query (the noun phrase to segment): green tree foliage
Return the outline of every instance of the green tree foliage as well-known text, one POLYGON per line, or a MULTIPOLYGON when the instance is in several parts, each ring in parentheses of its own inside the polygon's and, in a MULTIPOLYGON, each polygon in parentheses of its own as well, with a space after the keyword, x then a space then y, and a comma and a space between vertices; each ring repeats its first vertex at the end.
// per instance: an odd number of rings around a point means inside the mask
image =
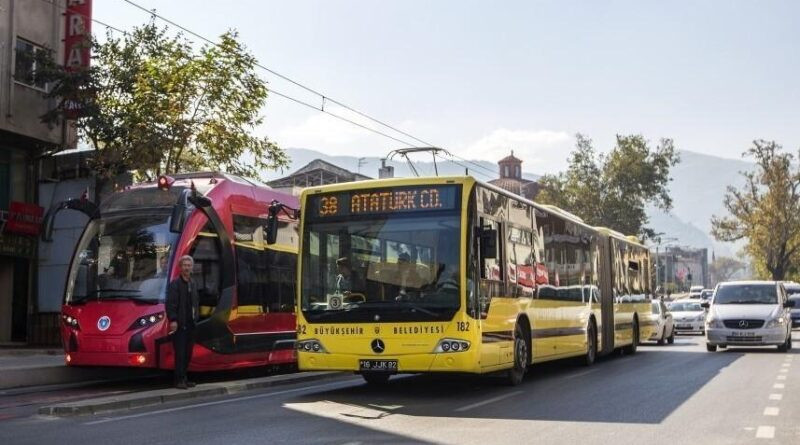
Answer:
POLYGON ((756 140, 743 155, 753 157, 756 162, 756 169, 751 172, 742 172, 746 184, 740 189, 729 186, 724 199, 724 204, 729 214, 722 217, 712 216, 712 233, 718 241, 728 241, 747 240, 746 251, 754 261, 755 271, 760 277, 782 280, 792 273, 797 272, 797 265, 800 258, 800 170, 795 163, 795 155, 781 151, 782 147, 773 141, 756 140))
POLYGON ((590 225, 608 227, 626 234, 635 234, 641 237, 654 237, 654 231, 647 227, 646 205, 651 205, 664 210, 670 210, 672 203, 668 190, 670 168, 680 160, 671 139, 663 139, 653 148, 642 135, 617 135, 615 147, 607 154, 599 154, 593 149, 592 141, 583 135, 577 133, 575 150, 570 154, 568 171, 553 175, 546 175, 540 181, 542 188, 537 201, 558 206, 579 216, 590 225))
POLYGON ((268 96, 267 83, 255 73, 256 61, 237 40, 237 32, 228 32, 222 35, 217 45, 207 45, 197 49, 181 35, 173 35, 151 22, 119 37, 109 31, 105 43, 92 42, 92 66, 85 70, 70 73, 50 60, 38 74, 52 85, 50 96, 57 99, 55 107, 42 118, 47 123, 66 117, 72 118, 82 140, 96 150, 95 163, 99 172, 111 175, 121 170, 133 170, 140 178, 151 179, 160 174, 206 169, 221 170, 248 176, 257 176, 260 170, 287 166, 288 160, 283 150, 266 138, 254 135, 254 130, 264 121, 260 113, 268 96))

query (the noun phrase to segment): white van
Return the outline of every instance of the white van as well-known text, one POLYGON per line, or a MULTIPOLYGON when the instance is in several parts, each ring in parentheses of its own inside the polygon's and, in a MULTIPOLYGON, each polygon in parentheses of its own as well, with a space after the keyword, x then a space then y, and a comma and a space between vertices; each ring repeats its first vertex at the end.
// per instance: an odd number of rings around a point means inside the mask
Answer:
POLYGON ((714 352, 718 347, 723 348, 729 346, 757 346, 776 345, 779 351, 791 350, 791 320, 790 309, 794 306, 794 302, 789 300, 782 283, 773 281, 740 281, 720 283, 716 288, 711 302, 702 303, 703 307, 710 308, 706 320, 706 333, 707 351, 714 352))

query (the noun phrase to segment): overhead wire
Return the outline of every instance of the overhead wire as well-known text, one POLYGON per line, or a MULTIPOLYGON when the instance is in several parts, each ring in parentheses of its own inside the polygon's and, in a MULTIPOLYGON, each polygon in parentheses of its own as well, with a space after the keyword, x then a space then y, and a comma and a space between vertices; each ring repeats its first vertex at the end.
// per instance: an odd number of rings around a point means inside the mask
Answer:
MULTIPOLYGON (((318 96, 322 99, 323 104, 327 101, 335 104, 371 121, 409 138, 428 146, 436 146, 434 145, 369 115, 339 101, 299 82, 260 63, 256 62, 256 66, 308 92, 318 96)), ((206 37, 167 18, 153 10, 149 10, 132 0, 121 0, 130 5, 180 29, 202 40, 207 43, 218 46, 219 44, 206 37)), ((319 108, 321 112, 324 106, 319 108)), ((408 144, 414 146, 417 144, 408 144)))
MULTIPOLYGON (((397 128, 316 90, 303 84, 256 61, 255 66, 285 81, 321 98, 322 104, 318 107, 306 101, 296 98, 270 87, 269 92, 290 101, 326 114, 332 117, 383 137, 414 148, 415 143, 391 135, 387 133, 365 125, 325 109, 325 103, 329 102, 399 134, 430 147, 435 147, 436 145, 397 128)), ((158 13, 154 10, 149 10, 132 0, 121 0, 126 3, 187 33, 211 45, 219 46, 219 44, 204 36, 158 13)), ((472 171, 494 180, 496 172, 474 161, 446 152, 451 157, 457 159, 474 167, 472 171), (488 173, 482 173, 477 170, 481 170, 488 173)), ((105 27, 125 35, 130 34, 121 29, 85 14, 74 11, 73 12, 105 27)), ((53 0, 39 0, 45 3, 58 7, 65 12, 68 8, 57 3, 53 0)), ((469 170, 467 166, 452 159, 442 158, 458 165, 469 170)))
MULTIPOLYGON (((301 105, 326 114, 334 118, 387 138, 406 146, 414 146, 415 144, 380 131, 347 118, 324 108, 324 102, 329 101, 341 106, 351 111, 355 111, 349 107, 327 97, 320 95, 323 99, 323 106, 319 107, 276 90, 270 87, 268 91, 280 97, 301 105)), ((218 44, 174 22, 131 2, 127 2, 172 25, 213 45, 218 46, 218 44)), ((72 12, 100 25, 113 30, 127 36, 130 34, 126 31, 85 14, 73 10, 72 12)), ((66 12, 68 8, 57 3, 53 0, 38 0, 44 3, 57 7, 66 12)), ((274 74, 282 78, 286 77, 257 63, 256 66, 274 74)), ((315 94, 321 94, 287 78, 285 79, 315 94)), ((397 130, 390 126, 389 127, 402 134, 406 133, 397 130)), ((362 114, 356 110, 357 114, 362 114)))

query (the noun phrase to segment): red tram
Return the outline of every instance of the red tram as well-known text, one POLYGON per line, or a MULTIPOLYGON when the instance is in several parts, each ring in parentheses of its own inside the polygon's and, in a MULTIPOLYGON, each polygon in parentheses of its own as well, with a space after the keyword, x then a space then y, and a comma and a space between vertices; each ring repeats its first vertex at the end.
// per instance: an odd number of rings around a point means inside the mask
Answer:
POLYGON ((175 365, 164 305, 167 284, 179 275, 177 259, 187 254, 195 259, 193 277, 199 289, 201 307, 190 371, 206 371, 289 363, 295 362, 295 280, 298 233, 296 220, 286 211, 271 219, 273 224, 268 228, 270 203, 277 200, 289 207, 297 207, 297 199, 248 180, 223 173, 192 173, 160 177, 158 182, 136 185, 109 197, 98 207, 83 198, 65 201, 47 215, 44 239, 50 238, 56 213, 64 209, 78 210, 88 215, 90 220, 76 248, 68 275, 61 317, 61 332, 68 365, 122 366, 170 369, 175 365), (275 244, 266 244, 268 234, 277 239, 275 244))

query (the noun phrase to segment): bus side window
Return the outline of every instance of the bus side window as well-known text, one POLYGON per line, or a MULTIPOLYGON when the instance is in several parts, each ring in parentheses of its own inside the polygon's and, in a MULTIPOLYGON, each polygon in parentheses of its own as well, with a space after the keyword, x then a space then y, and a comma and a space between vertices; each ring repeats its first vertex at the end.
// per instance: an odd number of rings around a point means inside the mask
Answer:
POLYGON ((206 318, 210 316, 219 301, 221 280, 220 249, 218 238, 209 222, 198 235, 188 254, 194 258, 193 281, 197 284, 200 303, 200 318, 206 318))
POLYGON ((481 227, 492 229, 495 231, 496 235, 495 243, 496 247, 496 258, 486 258, 482 253, 479 258, 480 266, 479 305, 481 318, 486 318, 491 302, 492 298, 501 296, 504 291, 504 264, 502 260, 502 253, 505 244, 502 240, 502 236, 500 223, 486 218, 480 218, 481 227))

